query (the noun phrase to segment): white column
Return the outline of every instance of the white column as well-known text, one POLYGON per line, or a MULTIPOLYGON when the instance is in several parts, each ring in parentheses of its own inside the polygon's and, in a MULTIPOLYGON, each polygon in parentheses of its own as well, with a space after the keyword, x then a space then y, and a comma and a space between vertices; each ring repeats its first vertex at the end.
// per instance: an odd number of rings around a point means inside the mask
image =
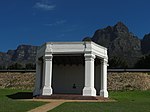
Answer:
POLYGON ((42 90, 42 95, 51 95, 52 93, 52 89, 51 85, 52 81, 52 55, 47 55, 43 57, 44 64, 43 69, 44 67, 43 71, 44 75, 44 82, 43 80, 44 84, 43 91, 42 90))
POLYGON ((101 85, 100 96, 107 98, 108 97, 107 84, 107 64, 108 60, 106 59, 102 59, 101 64, 101 85))
POLYGON ((41 94, 40 91, 40 84, 41 78, 40 80, 42 66, 42 61, 37 60, 36 63, 36 71, 35 84, 35 89, 33 93, 33 96, 36 96, 41 94))
POLYGON ((83 89, 83 96, 96 96, 96 91, 94 87, 94 63, 95 55, 91 54, 86 54, 84 55, 85 57, 85 87, 83 89))

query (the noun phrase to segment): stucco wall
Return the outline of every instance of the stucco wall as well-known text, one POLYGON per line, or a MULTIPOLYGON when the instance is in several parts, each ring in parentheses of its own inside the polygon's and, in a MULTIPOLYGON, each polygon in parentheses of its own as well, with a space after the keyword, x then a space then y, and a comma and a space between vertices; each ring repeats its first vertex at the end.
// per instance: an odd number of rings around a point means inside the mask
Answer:
POLYGON ((75 65, 69 66, 70 65, 63 66, 65 65, 54 65, 53 68, 53 73, 52 77, 53 81, 52 86, 54 94, 55 93, 82 93, 82 91, 84 83, 84 66, 82 65, 77 65, 79 66, 75 65), (75 83, 76 88, 73 88, 73 86, 75 83))
MULTIPOLYGON (((54 94, 55 93, 67 93, 82 94, 82 91, 84 87, 84 77, 85 69, 84 65, 80 65, 82 64, 78 65, 71 65, 73 66, 67 65, 53 65, 52 86, 54 94), (72 87, 75 85, 76 88, 72 87)), ((95 87, 97 90, 97 92, 100 91, 100 69, 97 69, 101 67, 100 66, 96 66, 98 67, 95 67, 95 87)))

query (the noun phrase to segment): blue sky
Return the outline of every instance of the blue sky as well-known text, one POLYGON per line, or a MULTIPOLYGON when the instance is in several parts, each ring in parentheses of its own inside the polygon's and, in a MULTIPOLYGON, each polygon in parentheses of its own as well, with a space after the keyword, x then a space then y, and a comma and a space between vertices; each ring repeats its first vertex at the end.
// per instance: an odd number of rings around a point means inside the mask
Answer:
POLYGON ((81 41, 84 37, 88 36, 92 36, 97 29, 103 28, 109 25, 111 26, 115 25, 119 21, 121 21, 128 26, 129 30, 139 37, 142 38, 145 34, 150 33, 150 10, 149 3, 150 5, 150 0, 0 0, 0 51, 6 52, 9 49, 16 49, 17 45, 23 44, 40 45, 48 41, 81 41))

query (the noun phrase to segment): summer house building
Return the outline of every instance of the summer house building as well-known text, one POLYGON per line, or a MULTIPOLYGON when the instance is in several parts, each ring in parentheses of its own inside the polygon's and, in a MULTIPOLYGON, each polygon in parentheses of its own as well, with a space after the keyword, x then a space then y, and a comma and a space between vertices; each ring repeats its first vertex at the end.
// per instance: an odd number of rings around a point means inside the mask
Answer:
POLYGON ((67 94, 79 94, 85 96, 94 96, 99 95, 104 97, 108 97, 107 84, 107 63, 108 61, 107 50, 106 48, 96 44, 93 42, 84 41, 86 42, 48 42, 44 44, 39 48, 37 52, 36 63, 36 81, 35 85, 34 96, 39 95, 43 95, 62 94, 60 93, 67 94))

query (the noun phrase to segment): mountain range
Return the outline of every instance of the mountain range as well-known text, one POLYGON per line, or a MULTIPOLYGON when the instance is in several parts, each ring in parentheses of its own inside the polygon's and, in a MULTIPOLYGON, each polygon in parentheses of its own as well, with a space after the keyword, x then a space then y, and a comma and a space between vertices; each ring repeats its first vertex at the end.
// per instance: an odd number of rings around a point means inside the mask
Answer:
POLYGON ((7 67, 16 63, 21 64, 22 66, 26 66, 24 65, 27 64, 31 63, 35 64, 35 60, 36 54, 38 47, 39 46, 25 45, 19 45, 16 50, 8 50, 5 54, 4 52, 0 52, 0 66, 5 66, 7 67))
MULTIPOLYGON (((92 37, 87 37, 82 40, 85 41, 92 41, 98 44, 108 48, 108 51, 109 61, 111 64, 112 68, 114 67, 120 68, 122 67, 133 68, 134 66, 140 58, 149 54, 150 54, 150 34, 147 34, 141 39, 136 36, 131 32, 129 30, 127 26, 121 22, 119 22, 113 26, 107 26, 106 28, 100 29, 97 30, 92 37), (120 64, 119 66, 114 66, 114 60, 120 60, 123 64, 124 65, 120 64)), ((38 46, 26 45, 19 45, 16 50, 8 50, 5 54, 4 52, 0 52, 0 65, 3 66, 8 66, 15 63, 19 63, 23 65, 28 64, 26 63, 31 63, 35 64, 35 60, 36 52, 38 48, 38 46)))
MULTIPOLYGON (((129 30, 122 22, 118 22, 117 24, 113 26, 109 26, 103 29, 100 29, 96 31, 92 38, 92 42, 93 41, 98 44, 99 44, 108 48, 108 53, 110 60, 117 57, 118 58, 119 58, 126 63, 126 66, 131 67, 135 66, 134 65, 141 56, 142 58, 143 52, 144 50, 146 54, 148 50, 144 49, 147 48, 144 40, 146 39, 146 38, 145 36, 143 40, 140 40, 139 38, 129 31, 129 30), (143 50, 142 48, 143 45, 143 50)), ((147 38, 148 41, 150 38, 147 38)))

